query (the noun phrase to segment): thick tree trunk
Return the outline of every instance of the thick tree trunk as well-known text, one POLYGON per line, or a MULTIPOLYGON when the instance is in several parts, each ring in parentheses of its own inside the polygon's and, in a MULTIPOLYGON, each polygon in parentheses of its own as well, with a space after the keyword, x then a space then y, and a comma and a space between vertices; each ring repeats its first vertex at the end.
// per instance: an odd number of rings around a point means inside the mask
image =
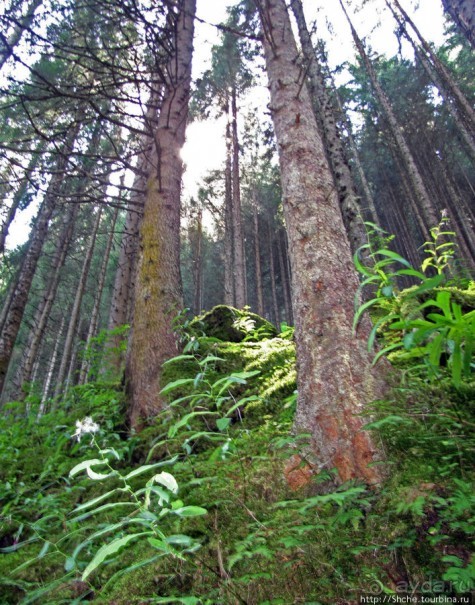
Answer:
POLYGON ((0 393, 2 392, 11 357, 28 299, 31 286, 41 252, 48 232, 50 220, 56 205, 57 198, 64 178, 64 172, 68 163, 70 154, 80 127, 80 121, 78 120, 70 130, 65 143, 56 163, 55 170, 50 182, 30 237, 29 247, 22 265, 17 283, 0 336, 0 393))
POLYGON ((69 320, 68 329, 63 347, 61 362, 57 377, 55 391, 55 397, 58 397, 64 391, 65 383, 73 352, 80 312, 82 302, 92 259, 98 231, 101 220, 102 212, 102 206, 97 211, 91 235, 87 247, 77 288, 69 320))
POLYGON ((184 142, 189 103, 193 41, 194 18, 196 6, 195 0, 181 0, 178 15, 170 11, 170 18, 177 19, 175 31, 174 50, 167 69, 167 80, 164 84, 164 94, 155 138, 156 146, 156 169, 149 178, 140 238, 140 253, 135 290, 134 314, 126 372, 130 402, 129 416, 132 426, 138 426, 143 419, 158 412, 162 406, 160 394, 161 366, 165 360, 177 354, 179 346, 173 328, 173 319, 183 306, 180 267, 180 202, 182 167, 180 151, 184 142))
POLYGON ((475 4, 474 0, 441 0, 445 9, 459 27, 471 45, 475 48, 475 4))
POLYGON ((246 271, 244 239, 242 220, 240 176, 239 161, 239 144, 237 124, 237 94, 235 86, 233 86, 231 98, 232 120, 232 205, 233 237, 234 267, 233 265, 234 282, 235 304, 237 308, 241 309, 245 306, 247 301, 246 284, 246 271))
POLYGON ((381 396, 385 385, 380 375, 371 365, 371 359, 365 347, 370 328, 369 320, 365 318, 356 337, 352 332, 354 297, 358 282, 338 200, 307 90, 301 87, 302 74, 298 66, 298 54, 284 0, 257 0, 264 32, 264 46, 271 98, 271 108, 278 146, 282 179, 284 212, 288 230, 296 334, 298 378, 298 398, 295 431, 311 433, 311 459, 318 469, 337 469, 340 480, 359 478, 371 483, 381 481, 381 467, 372 465, 380 456, 369 434, 362 429, 364 421, 360 415, 365 404, 381 396))
POLYGON ((297 24, 310 85, 310 94, 315 110, 321 121, 324 145, 333 175, 339 198, 341 211, 353 253, 363 245, 367 243, 366 231, 360 205, 360 199, 356 192, 351 172, 338 130, 334 106, 325 82, 324 74, 318 63, 306 22, 301 0, 293 0, 291 5, 297 24))
POLYGON ((358 36, 349 17, 342 0, 340 0, 340 4, 350 26, 353 38, 366 70, 371 82, 375 95, 382 110, 385 116, 391 133, 397 147, 419 206, 421 212, 424 218, 425 225, 427 230, 437 225, 440 217, 438 217, 419 171, 412 153, 406 141, 401 127, 398 122, 394 113, 390 102, 386 94, 379 83, 375 70, 368 56, 361 40, 358 36))

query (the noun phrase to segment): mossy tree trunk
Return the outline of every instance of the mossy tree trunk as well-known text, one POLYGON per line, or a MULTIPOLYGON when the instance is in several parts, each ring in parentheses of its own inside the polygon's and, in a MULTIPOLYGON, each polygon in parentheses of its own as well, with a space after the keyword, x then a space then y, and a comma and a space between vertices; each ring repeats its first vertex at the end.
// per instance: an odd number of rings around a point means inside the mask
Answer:
POLYGON ((196 7, 196 0, 181 0, 178 4, 178 13, 170 9, 169 18, 172 26, 173 44, 165 77, 163 97, 155 138, 155 167, 148 181, 140 238, 132 327, 126 370, 127 384, 130 402, 129 414, 131 425, 138 427, 143 419, 161 410, 160 386, 161 366, 165 360, 175 355, 178 350, 177 337, 173 329, 173 319, 183 306, 180 267, 180 203, 182 168, 180 152, 184 142, 189 103, 193 44, 194 18, 196 7))
POLYGON ((311 459, 318 469, 337 469, 340 480, 359 478, 371 483, 381 481, 382 467, 371 465, 381 457, 369 434, 363 430, 364 420, 360 415, 364 404, 381 396, 385 386, 382 374, 371 367, 371 360, 366 348, 366 339, 370 328, 368 318, 363 321, 357 336, 352 333, 355 292, 358 282, 333 180, 323 147, 308 92, 301 84, 303 75, 299 67, 298 52, 284 0, 255 0, 260 14, 271 99, 271 108, 278 146, 282 180, 284 213, 288 230, 297 349, 298 399, 295 427, 296 432, 311 432, 311 459))

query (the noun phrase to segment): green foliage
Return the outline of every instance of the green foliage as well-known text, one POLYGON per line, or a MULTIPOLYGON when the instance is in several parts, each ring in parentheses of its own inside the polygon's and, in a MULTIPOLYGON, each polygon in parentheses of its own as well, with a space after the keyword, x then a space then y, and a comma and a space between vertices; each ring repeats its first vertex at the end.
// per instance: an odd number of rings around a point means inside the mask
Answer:
POLYGON ((375 355, 374 364, 383 356, 398 350, 404 350, 404 355, 399 355, 399 360, 416 360, 420 363, 410 369, 420 371, 430 380, 439 379, 448 367, 454 385, 460 387, 462 380, 469 380, 472 374, 475 339, 475 310, 466 310, 454 298, 454 291, 450 288, 442 288, 446 279, 445 274, 454 255, 454 243, 446 238, 455 234, 445 230, 447 221, 444 215, 439 225, 431 230, 433 241, 426 243, 425 249, 427 256, 422 265, 422 272, 416 270, 402 257, 385 247, 374 250, 371 239, 376 228, 371 224, 370 241, 360 249, 369 251, 372 265, 366 266, 360 260, 358 251, 355 255, 355 266, 364 277, 360 288, 370 285, 376 288, 375 296, 357 308, 354 321, 355 329, 364 311, 372 308, 377 317, 368 342, 368 350, 372 349, 377 335, 382 329, 394 331, 387 344, 375 355), (401 276, 409 276, 418 280, 418 285, 399 292, 396 279, 401 276), (431 267, 437 274, 429 278, 424 272, 431 267))
MULTIPOLYGON (((474 386, 462 376, 458 388, 448 379, 430 382, 421 372, 407 373, 386 401, 375 402, 367 411, 373 417, 367 427, 383 440, 392 474, 387 483, 374 489, 353 481, 335 486, 333 472, 312 473, 308 484, 292 491, 286 481, 290 468, 306 472, 307 435, 292 436, 290 431, 296 400, 294 347, 289 328, 282 331, 290 337, 232 343, 201 335, 183 319, 179 328, 186 351, 163 366, 163 393, 170 403, 141 434, 128 440, 123 428, 119 400, 116 404, 117 416, 107 414, 107 398, 118 398, 117 390, 92 384, 71 391, 67 403, 69 415, 77 402, 78 420, 90 414, 102 429, 96 432, 94 421, 79 422, 75 435, 88 426, 94 439, 92 456, 89 436, 72 443, 72 419, 65 420, 64 445, 51 468, 51 478, 59 467, 63 475, 52 488, 43 484, 43 504, 21 497, 3 515, 10 520, 3 530, 3 556, 0 571, 10 602, 87 602, 127 604, 148 602, 206 604, 246 602, 250 604, 306 602, 326 605, 358 599, 360 594, 409 592, 418 594, 423 584, 427 594, 458 594, 473 585, 470 551, 475 524, 472 482, 475 445, 473 418, 474 386), (298 467, 294 463, 295 453, 302 457, 298 467)), ((400 292, 388 301, 416 310, 422 302, 412 298, 399 303, 400 292)), ((453 285, 450 297, 465 310, 464 293, 453 285)), ((382 336, 391 339, 399 331, 387 329, 382 336)), ((50 413, 49 428, 60 411, 50 413)), ((409 368, 420 360, 406 360, 409 368)))

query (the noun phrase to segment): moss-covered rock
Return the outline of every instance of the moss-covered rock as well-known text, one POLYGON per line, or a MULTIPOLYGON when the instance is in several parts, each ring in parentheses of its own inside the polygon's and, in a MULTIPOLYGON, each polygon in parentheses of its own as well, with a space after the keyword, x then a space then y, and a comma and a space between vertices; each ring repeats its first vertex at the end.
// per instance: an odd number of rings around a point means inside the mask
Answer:
POLYGON ((274 325, 260 316, 245 309, 241 310, 225 305, 218 305, 206 313, 194 319, 190 324, 190 329, 194 331, 201 336, 206 335, 207 337, 216 338, 222 341, 230 342, 259 341, 277 336, 277 331, 274 325))

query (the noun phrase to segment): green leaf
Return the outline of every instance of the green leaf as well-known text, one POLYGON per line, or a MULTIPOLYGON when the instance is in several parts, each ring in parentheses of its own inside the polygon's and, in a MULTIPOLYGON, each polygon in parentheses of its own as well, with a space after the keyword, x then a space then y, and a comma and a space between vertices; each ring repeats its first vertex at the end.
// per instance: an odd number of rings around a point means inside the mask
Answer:
POLYGON ((82 581, 85 581, 93 571, 103 563, 107 557, 116 553, 121 549, 132 541, 137 539, 142 536, 151 535, 151 530, 146 532, 141 532, 127 535, 117 539, 110 543, 105 545, 99 549, 94 557, 84 571, 81 577, 82 581))
POLYGON ((356 330, 356 328, 362 315, 368 308, 385 300, 385 297, 377 297, 366 302, 358 308, 355 314, 352 328, 354 333, 356 330))
POLYGON ((126 475, 123 479, 127 480, 133 477, 137 476, 150 470, 156 468, 166 465, 174 464, 178 458, 178 455, 176 455, 171 459, 169 460, 147 465, 144 465, 126 475))
POLYGON ((181 386, 188 384, 192 384, 195 380, 192 378, 187 378, 183 379, 179 379, 167 384, 160 392, 162 394, 166 394, 175 389, 181 386))
POLYGON ((78 464, 70 470, 69 474, 70 478, 74 476, 83 470, 88 468, 92 465, 103 465, 107 464, 107 461, 99 459, 91 459, 82 462, 78 464))
POLYGON ((390 250, 386 249, 381 249, 376 252, 376 254, 381 256, 385 256, 389 258, 394 261, 398 262, 402 264, 410 269, 412 269, 412 267, 410 263, 404 258, 398 254, 390 250))
POLYGON ((162 365, 166 365, 180 361, 188 360, 192 360, 196 361, 196 357, 192 355, 188 355, 184 354, 185 355, 180 355, 172 358, 165 361, 162 365))
POLYGON ((185 506, 172 511, 175 514, 181 517, 192 517, 197 516, 206 515, 208 511, 202 507, 194 506, 185 506))
POLYGON ((223 431, 227 429, 231 423, 231 418, 221 418, 216 421, 217 428, 221 431, 223 431))

